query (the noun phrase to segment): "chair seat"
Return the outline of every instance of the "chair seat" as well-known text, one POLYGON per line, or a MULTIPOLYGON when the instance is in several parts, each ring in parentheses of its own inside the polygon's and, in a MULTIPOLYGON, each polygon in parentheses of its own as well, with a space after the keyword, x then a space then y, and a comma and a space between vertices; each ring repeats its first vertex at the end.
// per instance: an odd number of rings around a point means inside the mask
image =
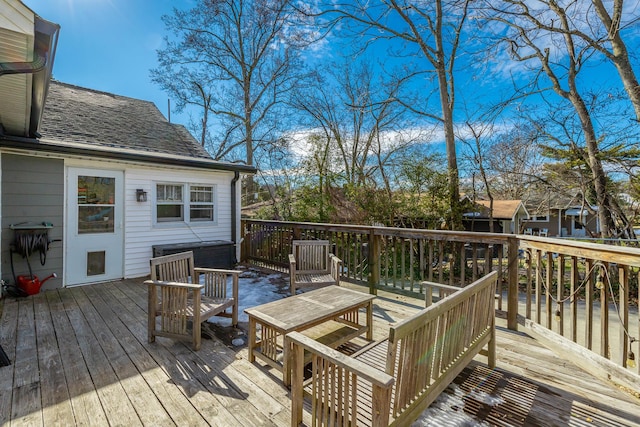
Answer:
MULTIPOLYGON (((203 296, 201 298, 200 310, 201 318, 205 319, 214 315, 220 313, 233 306, 235 301, 233 298, 214 298, 203 296)), ((188 298, 185 309, 185 315, 191 320, 194 316, 194 306, 192 298, 188 298)), ((162 311, 162 307, 158 304, 156 313, 160 314, 162 311)))
POLYGON ((326 283, 331 284, 335 284, 336 280, 329 274, 296 274, 296 281, 299 282, 318 284, 322 284, 326 283))

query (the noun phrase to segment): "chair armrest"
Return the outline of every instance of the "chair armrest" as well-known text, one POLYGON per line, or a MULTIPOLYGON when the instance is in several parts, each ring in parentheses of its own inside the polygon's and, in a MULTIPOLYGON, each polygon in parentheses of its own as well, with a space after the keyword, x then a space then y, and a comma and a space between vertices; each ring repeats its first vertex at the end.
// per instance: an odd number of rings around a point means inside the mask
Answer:
POLYGON ((197 267, 194 269, 196 273, 217 273, 233 275, 234 274, 238 274, 243 273, 239 270, 231 270, 223 269, 209 268, 197 267))
POLYGON ((178 287, 196 290, 202 289, 205 286, 200 284, 195 284, 176 282, 163 281, 151 280, 147 280, 143 282, 149 286, 155 286, 174 287, 178 287))

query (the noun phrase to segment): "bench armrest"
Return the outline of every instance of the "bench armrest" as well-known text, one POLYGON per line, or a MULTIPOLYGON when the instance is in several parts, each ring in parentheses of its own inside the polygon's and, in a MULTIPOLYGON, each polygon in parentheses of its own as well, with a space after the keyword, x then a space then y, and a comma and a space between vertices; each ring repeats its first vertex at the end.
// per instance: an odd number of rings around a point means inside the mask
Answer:
POLYGON ((285 336, 284 348, 285 352, 284 357, 291 361, 285 365, 292 368, 291 396, 292 402, 292 425, 299 425, 302 419, 304 392, 304 358, 305 350, 315 356, 319 357, 324 361, 312 367, 318 371, 313 373, 311 381, 320 381, 312 387, 312 418, 320 418, 327 413, 332 413, 336 418, 355 421, 357 412, 362 409, 357 406, 358 400, 359 387, 355 387, 357 381, 369 382, 372 386, 371 395, 365 398, 371 401, 371 412, 370 416, 372 426, 387 426, 389 418, 391 401, 391 394, 395 379, 391 376, 362 362, 343 354, 297 332, 291 332, 285 336), (327 384, 332 384, 332 387, 322 387, 327 384), (353 383, 349 381, 352 377, 353 383))
POLYGON ((423 281, 419 283, 424 287, 425 295, 425 307, 429 307, 433 302, 433 293, 434 289, 438 290, 438 295, 440 299, 450 295, 462 289, 461 287, 452 286, 428 281, 423 281))
POLYGON ((335 255, 333 254, 329 254, 329 259, 331 264, 330 269, 331 274, 334 279, 335 279, 337 283, 335 284, 339 285, 339 281, 342 270, 342 266, 343 264, 342 260, 335 255))
POLYGON ((294 345, 298 345, 310 353, 322 356, 324 359, 344 368, 348 371, 354 373, 359 377, 374 384, 384 388, 391 387, 395 381, 393 377, 384 372, 374 368, 345 354, 331 348, 299 332, 292 332, 285 336, 286 340, 294 345))

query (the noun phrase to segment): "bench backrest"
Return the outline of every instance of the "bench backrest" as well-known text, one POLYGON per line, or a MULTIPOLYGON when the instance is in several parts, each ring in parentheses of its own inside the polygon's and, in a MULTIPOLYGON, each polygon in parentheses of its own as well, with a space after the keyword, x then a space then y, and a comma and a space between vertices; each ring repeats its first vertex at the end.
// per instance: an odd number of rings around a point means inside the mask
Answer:
POLYGON ((157 257, 150 260, 151 280, 187 283, 193 283, 189 280, 196 280, 193 251, 188 251, 180 253, 157 257))
POLYGON ((494 338, 494 327, 495 311, 494 298, 498 272, 493 272, 403 321, 390 326, 388 354, 386 365, 386 373, 396 378, 396 385, 394 389, 392 415, 396 424, 402 425, 402 419, 413 420, 438 396, 489 340, 494 338), (420 396, 427 392, 428 396, 420 396))
POLYGON ((495 366, 495 307, 494 296, 498 273, 493 272, 403 321, 391 326, 389 339, 374 344, 352 358, 325 346, 298 332, 287 333, 285 347, 293 350, 292 367, 292 426, 298 426, 302 419, 305 380, 303 371, 305 351, 312 354, 311 383, 308 387, 312 402, 312 418, 317 425, 336 425, 336 421, 343 420, 350 426, 362 421, 364 425, 385 426, 391 421, 391 425, 398 426, 410 425, 456 377, 484 346, 488 344, 490 369, 495 366))
POLYGON ((302 274, 319 274, 329 272, 331 267, 330 260, 330 242, 327 240, 294 240, 292 243, 292 252, 296 261, 296 272, 302 274))

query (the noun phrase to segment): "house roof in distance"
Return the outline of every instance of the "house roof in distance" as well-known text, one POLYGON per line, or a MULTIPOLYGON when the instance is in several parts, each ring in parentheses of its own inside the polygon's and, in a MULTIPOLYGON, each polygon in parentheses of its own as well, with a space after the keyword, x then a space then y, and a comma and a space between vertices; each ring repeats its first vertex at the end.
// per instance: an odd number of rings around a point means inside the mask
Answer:
POLYGON ((12 146, 74 154, 87 154, 98 157, 208 168, 222 170, 233 170, 254 173, 256 168, 242 164, 224 162, 213 160, 209 154, 184 126, 170 123, 152 102, 122 96, 81 87, 52 80, 49 89, 39 133, 39 139, 30 144, 26 140, 12 146))
MULTIPOLYGON (((524 207, 521 200, 493 200, 493 217, 496 219, 506 219, 510 220, 514 218, 518 210, 524 207)), ((484 207, 488 209, 490 208, 490 200, 476 200, 475 203, 484 207)))

